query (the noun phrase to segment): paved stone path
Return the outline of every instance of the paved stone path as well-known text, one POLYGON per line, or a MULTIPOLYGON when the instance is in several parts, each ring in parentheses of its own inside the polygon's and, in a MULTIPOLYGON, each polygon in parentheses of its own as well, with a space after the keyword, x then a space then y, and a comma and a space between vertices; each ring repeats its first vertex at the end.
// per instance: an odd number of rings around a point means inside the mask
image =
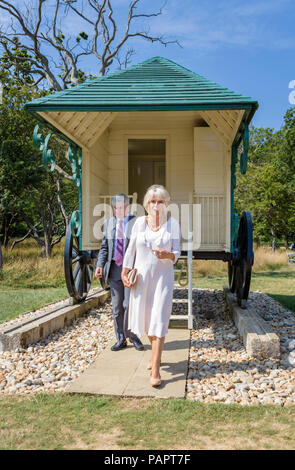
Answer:
POLYGON ((138 351, 131 345, 124 349, 116 352, 111 351, 111 345, 110 343, 94 363, 82 374, 73 382, 66 387, 67 392, 122 396, 127 397, 185 398, 187 368, 188 370, 188 353, 190 341, 190 332, 186 329, 170 329, 166 338, 163 351, 160 371, 162 382, 159 387, 152 387, 149 382, 150 371, 146 368, 151 356, 151 346, 147 337, 141 338, 145 347, 145 351, 138 351))

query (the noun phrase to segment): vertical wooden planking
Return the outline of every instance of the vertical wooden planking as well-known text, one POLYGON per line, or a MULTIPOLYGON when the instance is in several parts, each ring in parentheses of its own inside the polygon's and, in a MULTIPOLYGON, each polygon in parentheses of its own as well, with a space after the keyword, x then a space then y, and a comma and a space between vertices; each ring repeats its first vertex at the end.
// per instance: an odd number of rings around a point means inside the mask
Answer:
POLYGON ((217 199, 218 208, 217 213, 218 229, 217 228, 218 238, 217 243, 220 244, 220 202, 218 197, 217 199))

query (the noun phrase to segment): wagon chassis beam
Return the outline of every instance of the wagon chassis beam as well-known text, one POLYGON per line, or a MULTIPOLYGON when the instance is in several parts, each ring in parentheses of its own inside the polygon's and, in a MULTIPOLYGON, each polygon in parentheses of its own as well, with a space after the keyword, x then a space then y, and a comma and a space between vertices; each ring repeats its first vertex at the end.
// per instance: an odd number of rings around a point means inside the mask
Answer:
MULTIPOLYGON (((232 259, 232 255, 230 252, 220 251, 193 251, 193 259, 195 260, 199 259, 200 260, 221 260, 225 262, 226 262, 232 259)), ((181 255, 187 255, 187 251, 181 251, 181 255)))

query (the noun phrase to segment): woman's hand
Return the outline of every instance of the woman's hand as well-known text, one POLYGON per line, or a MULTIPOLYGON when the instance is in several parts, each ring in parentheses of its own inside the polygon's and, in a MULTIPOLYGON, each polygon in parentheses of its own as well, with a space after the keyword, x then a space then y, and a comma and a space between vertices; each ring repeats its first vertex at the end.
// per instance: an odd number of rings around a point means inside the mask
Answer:
POLYGON ((127 275, 130 269, 128 268, 122 268, 121 276, 121 280, 122 280, 124 286, 128 288, 132 287, 131 286, 129 282, 128 281, 127 275))
POLYGON ((175 257, 174 253, 168 251, 164 249, 159 249, 157 250, 152 250, 156 255, 159 259, 169 259, 174 262, 175 258, 175 257))

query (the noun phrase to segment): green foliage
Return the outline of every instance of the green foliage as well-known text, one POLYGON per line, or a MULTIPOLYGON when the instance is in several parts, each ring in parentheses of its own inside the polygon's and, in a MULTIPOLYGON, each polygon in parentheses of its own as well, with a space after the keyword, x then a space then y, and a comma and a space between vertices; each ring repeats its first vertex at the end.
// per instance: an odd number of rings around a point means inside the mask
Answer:
POLYGON ((18 37, 14 37, 12 40, 12 44, 7 45, 7 41, 2 41, 6 48, 0 57, 0 80, 5 86, 5 94, 11 105, 15 103, 15 102, 21 105, 30 98, 33 99, 37 97, 46 95, 49 92, 30 88, 35 83, 34 74, 32 70, 32 63, 36 58, 31 55, 26 48, 22 47, 18 37))
MULTIPOLYGON (((42 153, 33 147, 32 138, 34 127, 37 123, 23 108, 24 103, 48 93, 23 84, 20 77, 13 78, 5 68, 0 66, 0 80, 4 86, 3 103, 0 108, 0 233, 5 231, 5 220, 14 216, 14 226, 10 227, 14 236, 23 236, 33 225, 38 225, 38 233, 41 240, 48 236, 50 243, 53 235, 62 235, 64 228, 64 224, 57 198, 56 175, 51 173, 44 168, 42 158, 42 153)), ((71 181, 61 179, 61 192, 65 197, 64 204, 68 212, 77 208, 77 191, 71 181)), ((70 171, 70 163, 65 160, 65 145, 52 138, 49 145, 54 151, 57 159, 57 163, 67 171, 70 171)))
POLYGON ((254 238, 265 243, 274 242, 278 238, 284 238, 286 246, 295 235, 295 128, 295 109, 291 108, 286 112, 282 128, 276 132, 272 129, 257 128, 251 127, 250 132, 250 138, 249 157, 247 175, 242 175, 237 171, 237 185, 235 197, 235 209, 240 215, 243 210, 249 210, 253 216, 254 238))
POLYGON ((82 32, 84 31, 80 32, 76 39, 77 42, 80 42, 81 39, 87 40, 88 39, 88 35, 84 32, 82 32))

